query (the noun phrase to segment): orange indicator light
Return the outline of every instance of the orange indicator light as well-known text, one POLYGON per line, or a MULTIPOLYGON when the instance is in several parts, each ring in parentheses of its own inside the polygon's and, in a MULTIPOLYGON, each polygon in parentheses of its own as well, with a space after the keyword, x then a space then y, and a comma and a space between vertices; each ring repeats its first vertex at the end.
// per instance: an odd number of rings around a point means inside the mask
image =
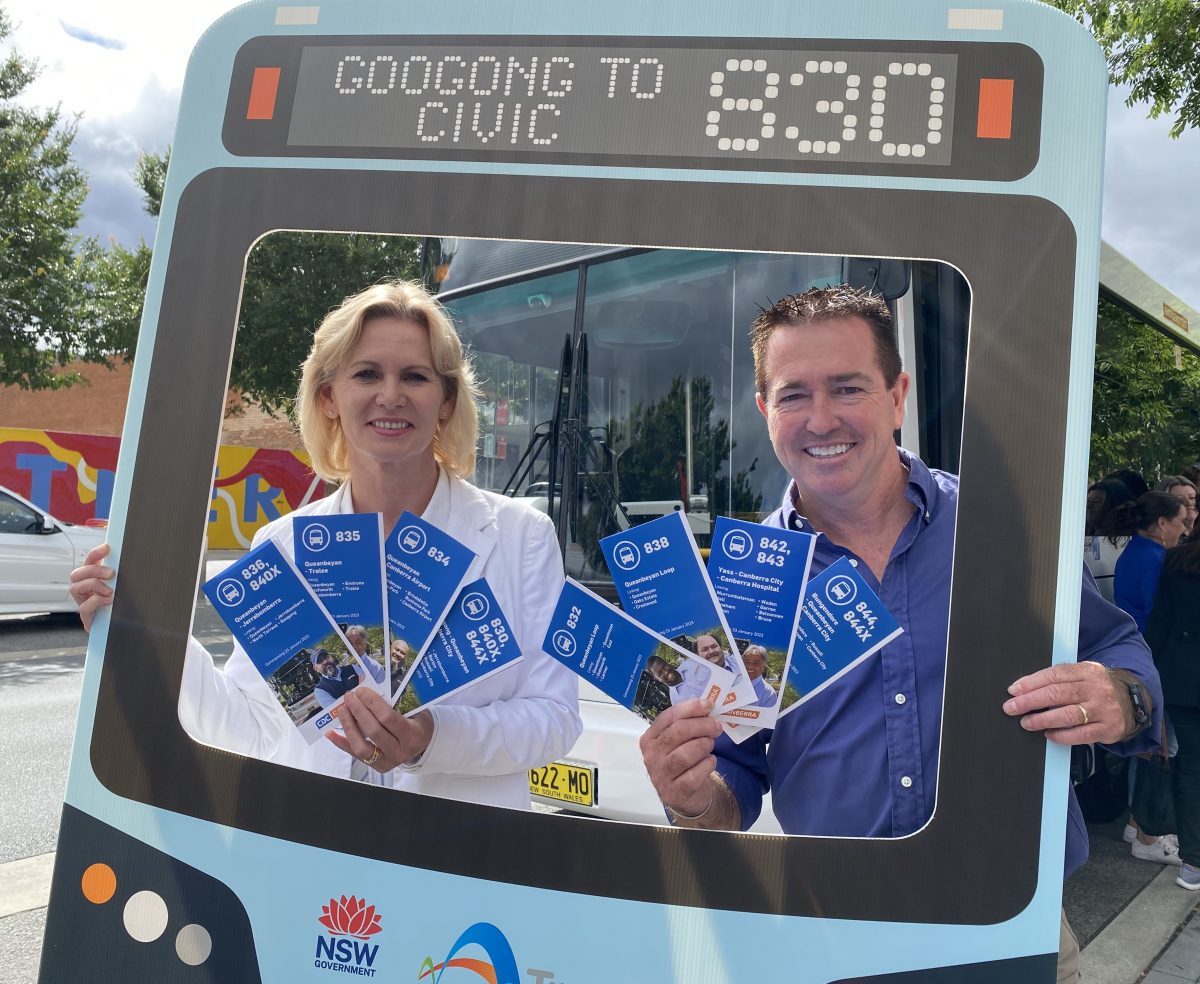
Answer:
POLYGON ((246 116, 246 120, 271 120, 273 116, 281 71, 280 67, 257 67, 254 72, 246 116))
POLYGON ((1014 83, 1013 79, 980 79, 979 106, 977 124, 977 137, 984 139, 1011 139, 1014 83))

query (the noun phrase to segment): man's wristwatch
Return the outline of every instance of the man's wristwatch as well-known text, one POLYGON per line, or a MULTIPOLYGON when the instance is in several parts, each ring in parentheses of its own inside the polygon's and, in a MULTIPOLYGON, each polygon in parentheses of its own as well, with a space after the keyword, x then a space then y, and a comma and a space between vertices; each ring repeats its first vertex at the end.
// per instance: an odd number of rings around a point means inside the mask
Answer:
POLYGON ((1122 680, 1127 690, 1132 712, 1135 729, 1133 733, 1135 735, 1146 729, 1151 724, 1151 717, 1147 708, 1141 684, 1134 681, 1122 680))

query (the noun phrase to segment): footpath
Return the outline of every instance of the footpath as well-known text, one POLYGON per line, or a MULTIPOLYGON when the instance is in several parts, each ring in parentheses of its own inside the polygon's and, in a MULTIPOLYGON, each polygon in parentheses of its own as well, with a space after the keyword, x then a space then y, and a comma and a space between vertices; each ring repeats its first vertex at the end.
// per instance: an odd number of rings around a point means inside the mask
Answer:
POLYGON ((1123 816, 1108 823, 1088 823, 1090 850, 1089 860, 1064 885, 1064 908, 1081 944, 1081 971, 1084 984, 1178 984, 1182 981, 1200 984, 1200 919, 1196 916, 1200 893, 1184 890, 1175 884, 1177 868, 1134 859, 1122 837, 1125 821, 1123 816))

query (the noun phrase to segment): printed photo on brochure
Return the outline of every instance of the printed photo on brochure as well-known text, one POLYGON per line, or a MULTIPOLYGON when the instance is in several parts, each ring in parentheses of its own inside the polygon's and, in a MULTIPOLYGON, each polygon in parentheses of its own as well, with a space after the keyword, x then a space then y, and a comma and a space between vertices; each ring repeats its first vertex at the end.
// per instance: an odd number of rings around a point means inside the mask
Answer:
POLYGON ((567 579, 552 617, 542 649, 626 708, 650 722, 671 705, 695 698, 713 700, 718 708, 733 684, 733 674, 722 665, 704 660, 677 643, 650 630, 624 612, 595 595, 572 579, 567 579))
MULTIPOLYGON (((787 679, 800 611, 817 536, 785 529, 768 529, 759 524, 719 516, 716 522, 708 562, 708 574, 734 636, 756 698, 752 704, 724 711, 719 718, 733 724, 772 728, 780 708, 779 692, 787 679)), ((740 727, 729 735, 736 741, 750 735, 740 727)))
POLYGON ((286 715, 310 744, 319 740, 323 733, 333 727, 346 692, 364 685, 381 693, 386 693, 386 672, 372 660, 360 658, 313 590, 275 540, 270 538, 203 585, 204 593, 268 685, 286 715))
POLYGON ((649 629, 673 640, 676 644, 702 660, 731 674, 734 683, 722 700, 725 710, 752 704, 757 700, 734 638, 706 572, 702 559, 683 512, 674 512, 603 539, 599 542, 624 611, 649 629))
POLYGON ((389 642, 386 612, 386 581, 382 544, 382 516, 378 513, 352 513, 293 517, 293 537, 295 564, 338 625, 360 659, 371 664, 371 673, 386 673, 389 642))

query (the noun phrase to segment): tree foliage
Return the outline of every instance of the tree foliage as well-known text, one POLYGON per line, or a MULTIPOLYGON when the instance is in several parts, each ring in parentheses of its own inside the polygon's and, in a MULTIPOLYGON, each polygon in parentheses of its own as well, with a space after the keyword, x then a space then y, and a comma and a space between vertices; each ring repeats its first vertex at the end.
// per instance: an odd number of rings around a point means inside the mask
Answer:
POLYGON ((1050 4, 1068 13, 1089 27, 1105 52, 1112 82, 1132 86, 1127 104, 1148 103, 1150 117, 1155 118, 1164 113, 1177 113, 1170 134, 1177 138, 1186 129, 1200 126, 1200 6, 1197 0, 1118 0, 1111 2, 1096 0, 1045 0, 1050 4))
MULTIPOLYGON (((415 279, 419 274, 420 240, 409 237, 286 231, 273 233, 258 241, 249 253, 229 385, 246 400, 273 413, 288 409, 297 389, 300 365, 310 349, 314 331, 326 313, 347 296, 387 278, 415 279)), ((143 242, 131 251, 116 243, 104 253, 93 247, 88 253, 90 279, 86 311, 91 325, 90 342, 95 351, 132 357, 136 344, 152 252, 143 242)), ((144 209, 150 216, 159 216, 170 155, 170 148, 164 154, 144 153, 131 176, 144 195, 144 209)))
POLYGON ((1175 474, 1200 458, 1200 360, 1190 351, 1180 352, 1169 339, 1103 298, 1099 305, 1093 401, 1090 470, 1093 480, 1120 468, 1133 467, 1152 483, 1165 474, 1175 474))
POLYGON ((310 348, 314 332, 325 315, 348 296, 387 278, 417 279, 419 271, 420 240, 414 237, 294 232, 278 232, 259 241, 249 255, 232 367, 230 387, 272 412, 288 407, 296 392, 300 367, 310 348))
MULTIPOLYGON (((55 371, 75 358, 84 326, 78 317, 78 303, 84 268, 76 254, 77 238, 73 235, 88 190, 85 177, 72 159, 71 145, 75 135, 75 120, 65 119, 60 109, 36 110, 18 104, 17 98, 37 76, 37 64, 11 50, 0 64, 0 383, 28 389, 66 386, 78 380, 78 376, 55 371)), ((0 7, 0 43, 10 35, 11 24, 0 7)))

